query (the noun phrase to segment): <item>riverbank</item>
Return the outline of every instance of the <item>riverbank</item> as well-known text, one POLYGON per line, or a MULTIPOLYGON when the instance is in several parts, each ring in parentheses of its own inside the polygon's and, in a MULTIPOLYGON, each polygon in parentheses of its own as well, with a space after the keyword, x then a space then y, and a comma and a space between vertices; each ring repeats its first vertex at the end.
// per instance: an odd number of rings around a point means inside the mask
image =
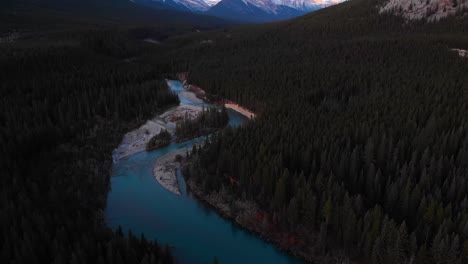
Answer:
POLYGON ((231 101, 225 100, 224 105, 225 107, 233 110, 245 116, 250 119, 254 119, 256 116, 256 114, 252 111, 236 103, 231 101))
POLYGON ((181 149, 171 152, 158 158, 154 162, 153 171, 153 175, 156 179, 159 184, 166 189, 171 192, 177 195, 181 195, 179 184, 177 178, 177 169, 180 168, 182 162, 186 155, 187 149, 181 149))
POLYGON ((278 231, 277 224, 271 224, 271 216, 253 201, 240 200, 233 195, 223 190, 219 192, 205 193, 199 185, 190 178, 186 183, 194 197, 207 206, 214 209, 224 218, 233 222, 242 228, 260 237, 264 240, 275 245, 278 249, 303 260, 310 263, 335 263, 346 264, 357 263, 352 261, 341 251, 337 251, 330 255, 318 257, 315 246, 311 243, 305 241, 316 241, 317 239, 315 232, 304 228, 296 228, 295 233, 291 233, 278 231))
MULTIPOLYGON (((190 75, 187 72, 183 73, 179 73, 175 76, 183 83, 185 89, 189 91, 194 94, 196 99, 201 100, 205 102, 210 102, 209 97, 210 97, 206 91, 199 87, 195 85, 188 83, 188 75, 190 75)), ((237 103, 233 101, 225 99, 223 99, 212 103, 217 105, 224 106, 237 112, 243 115, 249 119, 252 119, 256 117, 256 113, 237 103)))
MULTIPOLYGON (((205 193, 197 183, 190 178, 186 183, 193 195, 200 201, 206 205, 213 208, 223 217, 235 223, 241 227, 257 235, 263 239, 275 245, 278 249, 308 262, 324 263, 322 259, 315 258, 311 247, 307 247, 304 241, 299 239, 294 234, 272 230, 272 224, 267 220, 266 212, 262 211, 258 205, 251 201, 240 200, 225 191, 208 193, 205 193)), ((339 262, 344 264, 345 262, 339 262)))
POLYGON ((165 123, 161 120, 159 118, 155 117, 144 124, 138 128, 129 132, 125 134, 122 141, 118 147, 114 150, 112 154, 114 163, 120 160, 125 159, 135 154, 146 150, 146 146, 152 137, 157 134, 166 127, 165 123))
POLYGON ((173 107, 161 114, 154 117, 138 128, 125 134, 121 143, 113 152, 113 158, 114 162, 118 162, 120 160, 125 159, 137 153, 145 151, 148 143, 155 135, 159 134, 162 130, 166 130, 173 135, 175 134, 176 122, 185 118, 194 119, 202 112, 203 108, 199 106, 185 104, 173 107))

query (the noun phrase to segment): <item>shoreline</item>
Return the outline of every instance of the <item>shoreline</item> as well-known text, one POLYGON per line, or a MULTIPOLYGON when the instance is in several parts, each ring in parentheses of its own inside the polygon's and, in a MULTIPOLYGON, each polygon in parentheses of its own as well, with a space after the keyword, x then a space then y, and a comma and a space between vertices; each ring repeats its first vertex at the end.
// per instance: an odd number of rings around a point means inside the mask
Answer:
POLYGON ((152 169, 153 176, 160 185, 167 190, 177 195, 181 196, 180 186, 178 182, 177 175, 177 171, 181 166, 182 160, 178 161, 176 160, 176 156, 179 155, 183 158, 187 150, 188 149, 183 148, 166 154, 156 159, 153 164, 153 171, 152 169))
MULTIPOLYGON (((173 137, 175 134, 176 126, 176 122, 186 117, 190 119, 194 119, 201 113, 203 109, 202 105, 183 104, 179 102, 179 105, 175 105, 168 108, 157 114, 150 119, 148 119, 145 123, 125 134, 121 142, 117 148, 113 150, 112 154, 113 162, 115 163, 121 160, 126 159, 135 154, 146 151, 146 147, 151 138, 158 134, 163 130, 167 130, 173 137)), ((179 96, 192 102, 202 104, 206 102, 199 98, 194 92, 186 90, 179 93, 179 96)), ((166 81, 168 89, 172 90, 171 85, 166 81)))
POLYGON ((249 119, 254 119, 256 116, 256 114, 252 111, 238 104, 231 101, 227 101, 227 104, 225 101, 224 105, 226 108, 231 109, 243 115, 249 119))
POLYGON ((125 134, 120 144, 112 153, 114 163, 127 158, 135 154, 146 151, 146 147, 151 138, 158 134, 164 129, 173 135, 175 134, 176 124, 177 121, 182 119, 186 116, 191 119, 195 118, 204 109, 200 106, 183 104, 178 106, 172 107, 148 120, 141 126, 125 134))
POLYGON ((220 216, 247 231, 274 245, 277 249, 309 263, 323 263, 324 259, 315 257, 311 254, 308 254, 302 250, 295 249, 293 246, 288 246, 283 244, 280 238, 272 236, 268 232, 267 228, 262 228, 257 225, 253 224, 253 221, 260 210, 256 203, 249 201, 242 201, 226 193, 214 193, 208 194, 201 190, 201 189, 194 181, 189 179, 186 183, 189 188, 194 198, 216 211, 220 216), (232 212, 231 203, 236 203, 237 210, 242 212, 235 215, 232 212), (228 201, 233 199, 233 202, 228 201))
POLYGON ((183 87, 188 91, 193 93, 198 99, 204 102, 210 103, 226 107, 233 110, 250 119, 254 119, 257 115, 256 113, 237 103, 233 101, 227 99, 223 99, 219 101, 215 102, 210 101, 207 97, 208 93, 201 88, 195 85, 188 83, 188 72, 180 73, 176 74, 176 78, 183 83, 183 87))

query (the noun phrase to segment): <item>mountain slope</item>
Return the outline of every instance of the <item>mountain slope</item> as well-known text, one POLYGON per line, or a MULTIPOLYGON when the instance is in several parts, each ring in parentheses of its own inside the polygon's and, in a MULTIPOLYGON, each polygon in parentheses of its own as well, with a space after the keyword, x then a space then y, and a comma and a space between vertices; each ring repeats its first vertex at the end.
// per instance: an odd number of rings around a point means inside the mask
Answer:
POLYGON ((317 0, 212 0, 214 1, 206 0, 132 0, 133 2, 152 7, 163 8, 169 8, 198 13, 203 13, 215 16, 239 21, 256 22, 262 22, 287 19, 299 16, 312 11, 331 5, 338 3, 343 0, 315 1, 317 0))
POLYGON ((243 20, 253 22, 263 22, 279 20, 283 20, 299 16, 333 4, 339 3, 342 0, 333 0, 325 2, 310 0, 223 0, 217 4, 210 9, 209 9, 207 13, 215 16, 226 18, 237 18, 239 20, 243 20))

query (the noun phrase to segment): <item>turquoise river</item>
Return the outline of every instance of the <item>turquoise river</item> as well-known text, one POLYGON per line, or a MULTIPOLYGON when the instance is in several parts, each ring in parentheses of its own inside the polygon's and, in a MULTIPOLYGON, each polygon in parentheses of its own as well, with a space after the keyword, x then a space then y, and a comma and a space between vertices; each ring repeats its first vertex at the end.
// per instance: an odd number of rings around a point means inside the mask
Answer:
MULTIPOLYGON (((204 140, 201 138, 181 143, 174 143, 164 148, 148 152, 140 152, 114 164, 111 179, 111 190, 108 195, 107 207, 105 212, 106 222, 111 228, 115 229, 120 226, 126 233, 129 229, 136 235, 143 233, 147 239, 153 239, 162 244, 170 245, 175 256, 177 263, 212 263, 216 255, 221 264, 238 263, 303 263, 299 260, 278 250, 275 246, 248 232, 231 222, 220 217, 215 210, 207 207, 187 193, 183 177, 178 173, 182 195, 178 196, 168 191, 158 184, 151 173, 154 160, 163 155, 172 151, 183 148, 191 149, 192 143, 204 140)), ((237 126, 246 121, 245 117, 236 112, 229 109, 229 126, 237 126)), ((177 95, 184 89, 181 83, 177 81, 169 81, 170 87, 177 95)), ((201 105, 183 98, 179 95, 181 104, 201 105)))

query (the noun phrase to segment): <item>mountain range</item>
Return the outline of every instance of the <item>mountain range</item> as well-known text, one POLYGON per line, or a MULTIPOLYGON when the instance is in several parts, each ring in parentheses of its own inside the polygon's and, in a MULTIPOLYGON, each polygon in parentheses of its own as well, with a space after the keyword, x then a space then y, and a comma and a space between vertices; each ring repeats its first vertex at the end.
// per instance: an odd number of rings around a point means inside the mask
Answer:
POLYGON ((131 0, 132 2, 158 8, 167 8, 209 15, 227 19, 248 22, 267 22, 287 19, 302 15, 321 8, 342 2, 344 0, 131 0))

